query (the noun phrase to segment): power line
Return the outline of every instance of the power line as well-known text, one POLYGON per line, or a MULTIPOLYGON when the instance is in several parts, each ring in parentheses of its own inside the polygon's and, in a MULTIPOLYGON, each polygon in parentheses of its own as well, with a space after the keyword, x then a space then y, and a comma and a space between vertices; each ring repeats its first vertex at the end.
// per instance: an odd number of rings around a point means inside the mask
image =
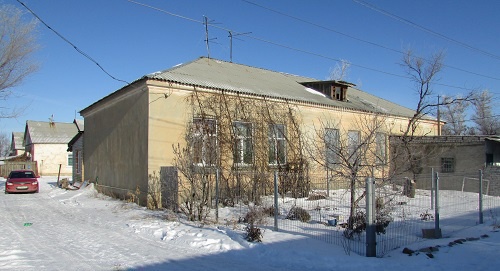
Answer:
MULTIPOLYGON (((324 55, 293 47, 268 40, 254 36, 249 35, 248 33, 238 32, 232 30, 227 28, 215 25, 208 23, 209 26, 222 30, 233 33, 232 36, 239 35, 243 35, 249 38, 266 43, 276 46, 303 53, 308 54, 327 59, 336 61, 341 62, 342 60, 324 55)), ((131 0, 127 0, 127 1, 162 12, 166 14, 174 16, 179 18, 186 19, 193 22, 200 23, 205 25, 205 22, 196 20, 183 16, 166 11, 159 8, 147 5, 131 0)), ((353 63, 349 63, 353 66, 373 71, 397 77, 405 78, 409 78, 411 77, 396 74, 384 71, 353 63)))
MULTIPOLYGON (((258 7, 278 14, 301 22, 307 24, 311 25, 315 27, 335 33, 357 41, 371 45, 377 47, 390 51, 404 55, 406 52, 392 48, 373 42, 347 34, 331 28, 312 22, 306 20, 274 9, 246 0, 241 0, 247 3, 258 7)), ((461 68, 443 64, 443 66, 463 72, 483 77, 500 81, 500 78, 481 74, 463 69, 461 68)), ((430 62, 428 59, 422 58, 428 62, 430 62)))
MULTIPOLYGON (((326 59, 331 60, 338 62, 342 62, 342 60, 306 50, 293 47, 268 40, 254 36, 248 35, 245 33, 240 32, 236 32, 227 28, 207 23, 212 27, 229 32, 230 31, 235 34, 242 35, 255 40, 266 43, 276 46, 302 53, 307 54, 326 59)), ((163 13, 176 17, 202 24, 206 24, 204 22, 169 12, 156 7, 149 6, 132 0, 127 0, 127 1, 162 12, 163 13)), ((353 63, 349 65, 364 69, 384 74, 407 79, 411 79, 411 77, 403 75, 393 73, 361 65, 353 63)), ((471 91, 476 90, 468 88, 449 85, 445 84, 435 83, 434 84, 447 87, 461 89, 471 91)))
POLYGON ((490 115, 492 116, 488 116, 477 118, 472 118, 461 120, 459 120, 451 122, 445 121, 445 122, 450 124, 453 123, 461 123, 471 121, 482 120, 494 118, 500 117, 500 115, 490 115))
POLYGON ((205 21, 201 21, 190 18, 166 11, 162 9, 152 6, 142 3, 131 0, 128 0, 128 3, 129 2, 146 7, 152 9, 156 10, 163 13, 176 17, 190 21, 203 24, 204 22, 205 21))
POLYGON ((22 2, 19 0, 16 1, 19 3, 25 8, 35 17, 43 24, 49 29, 52 31, 59 37, 67 43, 71 45, 76 51, 94 63, 106 74, 111 78, 114 80, 126 83, 126 84, 130 84, 130 83, 124 80, 119 79, 115 77, 108 72, 95 60, 89 55, 84 52, 66 38, 59 33, 42 20, 39 16, 22 2))
POLYGON ((409 25, 413 27, 441 38, 459 45, 463 47, 483 54, 490 57, 500 60, 500 56, 494 54, 486 51, 479 48, 474 47, 470 45, 447 36, 415 23, 407 19, 406 19, 370 4, 365 2, 361 0, 351 0, 354 2, 387 16, 409 25))
POLYGON ((230 39, 230 62, 232 62, 232 52, 233 37, 240 35, 247 35, 251 33, 252 32, 247 32, 243 33, 233 34, 232 31, 228 31, 228 36, 230 39))

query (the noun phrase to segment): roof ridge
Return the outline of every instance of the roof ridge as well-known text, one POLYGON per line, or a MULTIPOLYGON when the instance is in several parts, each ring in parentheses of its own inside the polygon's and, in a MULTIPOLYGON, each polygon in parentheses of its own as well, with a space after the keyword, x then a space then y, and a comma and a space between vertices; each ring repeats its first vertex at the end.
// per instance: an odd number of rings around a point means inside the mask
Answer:
POLYGON ((253 69, 265 71, 284 75, 285 76, 291 76, 295 77, 306 78, 314 80, 320 80, 315 78, 307 76, 293 74, 291 73, 277 71, 260 67, 253 66, 245 64, 233 62, 228 61, 215 58, 205 57, 207 56, 202 56, 188 62, 175 65, 167 69, 147 74, 140 79, 142 79, 146 78, 151 79, 159 79, 154 76, 165 73, 170 72, 183 67, 196 62, 202 59, 205 59, 209 61, 211 60, 225 63, 226 64, 238 65, 238 66, 251 68, 253 69))

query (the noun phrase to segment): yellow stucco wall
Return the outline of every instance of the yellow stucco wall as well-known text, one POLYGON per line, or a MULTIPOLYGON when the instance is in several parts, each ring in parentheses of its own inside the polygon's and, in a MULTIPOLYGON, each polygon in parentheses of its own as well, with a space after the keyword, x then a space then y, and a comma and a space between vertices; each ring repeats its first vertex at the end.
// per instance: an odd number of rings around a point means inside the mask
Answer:
POLYGON ((67 151, 67 145, 63 144, 35 144, 34 148, 35 150, 35 158, 38 163, 39 173, 42 176, 57 176, 59 172, 59 167, 61 168, 60 173, 61 176, 72 177, 72 165, 68 165, 68 154, 72 153, 67 151))
MULTIPOLYGON (((161 166, 172 166, 174 156, 171 145, 185 144, 184 138, 187 124, 193 116, 193 109, 187 98, 195 91, 192 87, 169 84, 165 82, 149 81, 149 119, 148 174, 158 173, 161 166)), ((363 113, 337 108, 313 105, 293 104, 293 108, 297 110, 298 117, 301 121, 300 128, 308 138, 314 138, 316 132, 322 125, 331 128, 338 128, 344 132, 363 129, 363 119, 369 113, 363 113)), ((382 131, 388 134, 401 134, 408 123, 408 119, 389 115, 378 117, 385 124, 382 131)), ((416 135, 437 135, 437 123, 430 121, 421 121, 416 135)), ((211 90, 197 88, 197 91, 212 92, 211 90)))
POLYGON ((160 84, 156 84, 149 87, 149 121, 148 170, 149 174, 158 174, 161 166, 171 166, 174 158, 173 151, 173 145, 179 143, 183 144, 186 126, 190 116, 191 107, 187 104, 187 98, 192 94, 188 91, 170 88, 168 85, 160 84))

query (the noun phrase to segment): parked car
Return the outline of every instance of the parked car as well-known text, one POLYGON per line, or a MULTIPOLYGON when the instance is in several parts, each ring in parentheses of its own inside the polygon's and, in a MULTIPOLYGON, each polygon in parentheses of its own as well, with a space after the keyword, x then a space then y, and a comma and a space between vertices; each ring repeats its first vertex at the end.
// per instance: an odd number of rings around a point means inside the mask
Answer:
POLYGON ((39 176, 36 176, 32 170, 15 170, 11 171, 5 182, 5 193, 13 193, 28 192, 39 193, 39 184, 38 180, 39 176))

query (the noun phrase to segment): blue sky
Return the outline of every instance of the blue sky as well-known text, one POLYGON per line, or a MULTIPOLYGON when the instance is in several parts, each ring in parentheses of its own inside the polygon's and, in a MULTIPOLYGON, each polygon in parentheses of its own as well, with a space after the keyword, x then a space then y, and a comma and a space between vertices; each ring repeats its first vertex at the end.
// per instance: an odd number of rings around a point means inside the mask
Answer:
MULTIPOLYGON (((496 101, 500 91, 500 1, 436 0, 411 1, 407 0, 319 0, 303 1, 283 0, 269 1, 257 0, 183 1, 137 0, 133 2, 125 0, 53 0, 49 1, 20 0, 50 26, 96 61, 109 73, 118 79, 131 82, 149 73, 165 69, 206 55, 204 16, 209 19, 210 57, 230 61, 230 46, 228 30, 238 33, 252 33, 233 37, 233 62, 276 71, 312 77, 321 80, 326 79, 341 58, 352 63, 346 80, 356 84, 360 89, 410 108, 415 108, 417 98, 412 84, 399 64, 402 58, 400 52, 410 48, 418 55, 426 57, 441 50, 445 52, 445 66, 434 89, 436 95, 453 95, 469 92, 463 89, 489 89, 496 101), (404 19, 454 40, 446 39, 408 24, 404 19), (396 19, 363 4, 367 3, 403 19, 396 19)), ((39 23, 38 34, 39 49, 34 58, 41 68, 13 91, 18 95, 1 106, 26 106, 24 114, 16 119, 0 119, 0 132, 9 134, 14 131, 23 131, 26 120, 48 121, 52 114, 57 122, 72 122, 75 117, 81 118, 78 112, 96 101, 122 87, 126 84, 113 79, 45 26, 39 23)), ((10 4, 25 10, 17 0, 3 0, 3 4, 10 4)), ((34 19, 32 14, 26 13, 26 20, 34 19)))

